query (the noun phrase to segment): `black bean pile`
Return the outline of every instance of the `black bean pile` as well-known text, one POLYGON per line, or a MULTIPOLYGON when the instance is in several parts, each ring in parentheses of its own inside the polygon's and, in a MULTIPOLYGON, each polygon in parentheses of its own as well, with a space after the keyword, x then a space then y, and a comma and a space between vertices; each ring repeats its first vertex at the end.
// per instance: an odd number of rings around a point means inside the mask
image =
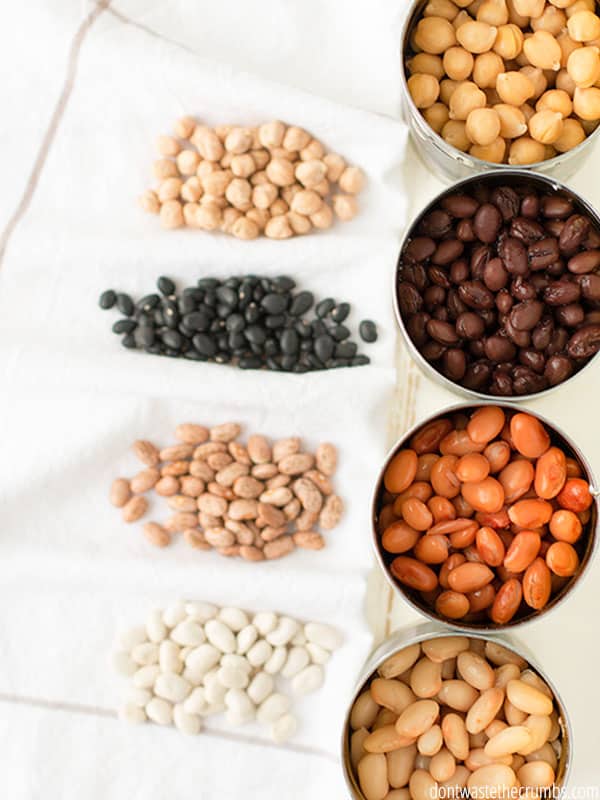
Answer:
POLYGON ((589 216, 577 209, 572 199, 561 194, 534 190, 531 186, 490 186, 482 182, 469 187, 468 194, 450 194, 418 221, 399 258, 397 277, 398 306, 410 338, 427 361, 447 378, 469 389, 496 396, 522 395, 539 392, 564 381, 580 369, 600 350, 600 232, 589 216))
MULTIPOLYGON (((351 330, 344 324, 351 310, 350 304, 327 298, 317 303, 311 291, 295 291, 296 281, 283 275, 275 278, 256 276, 231 277, 225 280, 204 278, 179 293, 171 278, 163 276, 157 280, 158 293, 149 294, 134 303, 130 295, 109 290, 100 295, 99 306, 104 309, 117 308, 123 316, 111 327, 114 333, 122 336, 122 345, 127 348, 142 349, 147 353, 222 364, 232 364, 244 369, 265 369, 300 373, 331 368, 367 365, 370 357, 359 353, 357 343, 350 340, 351 330)), ((374 342, 377 338, 377 327, 371 320, 363 320, 358 329, 364 342, 374 342)))

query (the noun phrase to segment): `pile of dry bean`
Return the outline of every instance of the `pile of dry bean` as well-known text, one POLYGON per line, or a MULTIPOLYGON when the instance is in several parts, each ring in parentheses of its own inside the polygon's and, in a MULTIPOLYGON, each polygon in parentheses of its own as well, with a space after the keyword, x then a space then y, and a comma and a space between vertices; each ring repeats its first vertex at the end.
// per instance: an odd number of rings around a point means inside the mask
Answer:
POLYGON ((384 662, 354 703, 350 718, 349 744, 351 764, 365 800, 430 800, 437 797, 462 797, 461 790, 469 789, 472 797, 517 797, 519 789, 539 789, 551 787, 560 779, 559 761, 562 747, 561 720, 552 690, 524 660, 511 651, 493 642, 455 636, 427 640, 410 646, 396 653, 384 662))
POLYGON ((594 0, 429 0, 411 35, 411 52, 407 53, 406 64, 409 92, 431 128, 453 147, 486 161, 519 165, 538 163, 574 148, 596 129, 600 117, 600 20, 594 0))
POLYGON ((141 205, 146 211, 159 214, 163 227, 171 229, 187 226, 208 231, 219 230, 243 240, 255 239, 262 234, 273 239, 283 239, 332 226, 334 214, 343 222, 352 219, 358 211, 356 196, 364 186, 364 174, 358 167, 348 166, 340 155, 326 151, 323 144, 302 128, 275 121, 265 123, 256 128, 222 125, 211 128, 185 116, 176 122, 173 136, 159 136, 158 149, 161 157, 154 165, 154 174, 159 183, 157 189, 146 191, 140 198, 141 205), (332 192, 335 183, 340 191, 332 192))
POLYGON ((420 429, 393 457, 385 471, 378 518, 381 547, 393 576, 420 604, 433 609, 441 617, 465 622, 503 625, 514 619, 523 619, 543 609, 554 596, 564 591, 577 572, 588 541, 586 527, 591 518, 593 499, 581 467, 563 443, 553 436, 535 416, 521 412, 511 412, 496 406, 483 406, 470 413, 460 412, 435 419, 420 429))
POLYGON ((238 441, 241 429, 237 423, 225 423, 209 428, 198 424, 186 423, 177 426, 175 433, 178 443, 159 450, 151 441, 139 440, 133 444, 133 451, 146 468, 130 479, 118 478, 113 481, 110 492, 111 503, 121 509, 124 522, 132 523, 144 516, 150 506, 144 493, 151 491, 164 498, 174 513, 165 523, 147 522, 143 528, 144 536, 156 547, 168 546, 174 534, 182 532, 184 540, 195 549, 204 550, 214 549, 223 556, 240 557, 249 561, 271 560, 288 555, 297 547, 317 551, 325 546, 325 539, 315 528, 329 531, 337 525, 343 512, 343 501, 333 491, 331 480, 337 465, 337 451, 331 443, 321 443, 314 454, 302 451, 299 437, 284 438, 271 444, 263 435, 251 435, 245 445, 238 441))

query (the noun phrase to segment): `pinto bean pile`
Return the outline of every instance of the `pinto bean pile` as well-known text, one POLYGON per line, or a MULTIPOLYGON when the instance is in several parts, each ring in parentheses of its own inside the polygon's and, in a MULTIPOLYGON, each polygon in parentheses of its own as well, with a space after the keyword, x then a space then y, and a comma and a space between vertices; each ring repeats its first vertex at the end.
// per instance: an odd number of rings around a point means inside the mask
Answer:
POLYGON ((381 547, 393 578, 419 602, 443 618, 473 623, 505 625, 509 620, 526 618, 543 609, 556 594, 564 592, 578 569, 588 541, 586 526, 591 518, 593 499, 579 463, 567 452, 562 442, 555 442, 537 417, 521 412, 511 412, 495 406, 483 406, 468 414, 460 413, 435 419, 424 426, 391 458, 384 475, 377 521, 381 547))
POLYGON ((498 396, 522 395, 539 392, 563 382, 580 369, 600 350, 600 232, 591 218, 569 197, 533 188, 534 184, 492 187, 483 180, 445 197, 417 222, 399 258, 397 296, 399 309, 412 342, 431 365, 449 379, 471 390, 498 396))

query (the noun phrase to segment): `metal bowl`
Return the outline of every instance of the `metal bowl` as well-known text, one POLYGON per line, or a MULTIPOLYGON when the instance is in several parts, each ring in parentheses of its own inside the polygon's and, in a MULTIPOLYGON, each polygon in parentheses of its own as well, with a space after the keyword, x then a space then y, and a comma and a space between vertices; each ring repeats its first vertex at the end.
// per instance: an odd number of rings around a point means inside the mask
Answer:
MULTIPOLYGON (((420 18, 428 0, 418 0, 408 6, 401 33, 401 96, 403 111, 418 153, 425 164, 437 178, 441 175, 449 180, 459 180, 476 172, 485 172, 491 168, 495 169, 510 170, 515 167, 481 160, 450 145, 431 128, 413 101, 408 88, 405 63, 407 57, 412 51, 410 40, 412 32, 420 18)), ((593 146, 600 134, 600 125, 583 142, 571 150, 547 160, 522 167, 525 171, 534 171, 548 176, 565 180, 574 174, 585 162, 589 157, 593 146)))
MULTIPOLYGON (((461 192, 468 194, 477 186, 483 184, 489 188, 504 185, 516 187, 525 185, 529 188, 535 188, 541 191, 551 191, 571 199, 577 212, 590 216, 600 232, 600 215, 593 206, 567 186, 546 176, 511 168, 503 171, 495 170, 489 171, 484 175, 473 175, 453 185, 436 196, 413 220, 407 229, 400 246, 400 256, 409 241, 413 236, 420 221, 447 196, 461 192)), ((422 371, 446 388, 467 397, 486 400, 496 396, 467 388, 447 378, 430 362, 426 360, 411 340, 407 330, 399 307, 397 287, 400 257, 393 278, 393 299, 395 316, 410 354, 422 371)), ((596 353, 585 366, 562 383, 536 393, 502 397, 502 402, 519 402, 544 397, 569 382, 575 379, 599 359, 600 353, 596 353)))
MULTIPOLYGON (((342 734, 341 751, 344 776, 350 797, 354 800, 366 800, 355 777, 350 758, 350 716, 353 705, 357 698, 367 686, 381 664, 391 656, 413 644, 437 638, 448 636, 449 632, 431 624, 423 624, 394 633, 378 647, 367 660, 361 672, 345 718, 342 734)), ((529 665, 552 690, 558 711, 561 734, 561 747, 556 775, 556 785, 563 789, 567 787, 572 767, 573 753, 573 735, 571 723, 564 703, 554 684, 532 656, 523 646, 503 637, 490 637, 474 632, 467 635, 472 638, 501 645, 527 661, 529 665)))
POLYGON ((390 450, 378 477, 373 494, 371 511, 372 527, 372 542, 378 562, 387 580, 395 592, 415 610, 432 621, 470 634, 478 632, 496 633, 521 627, 547 615, 567 601, 586 573, 598 547, 599 492, 597 483, 589 463, 579 448, 566 433, 540 414, 528 408, 522 408, 501 402, 488 402, 473 404, 459 404, 448 407, 413 426, 390 450), (486 405, 498 406, 509 412, 524 412, 540 420, 548 430, 553 444, 560 446, 579 464, 585 479, 589 482, 594 501, 590 509, 591 513, 585 536, 580 537, 578 550, 580 565, 577 572, 548 603, 541 611, 535 611, 516 617, 505 625, 498 625, 488 620, 481 622, 467 622, 447 619, 425 604, 417 592, 400 584, 390 572, 389 565, 395 556, 383 550, 378 529, 378 518, 380 507, 380 497, 383 490, 383 478, 388 465, 397 452, 406 447, 413 435, 430 422, 457 412, 469 412, 486 405))

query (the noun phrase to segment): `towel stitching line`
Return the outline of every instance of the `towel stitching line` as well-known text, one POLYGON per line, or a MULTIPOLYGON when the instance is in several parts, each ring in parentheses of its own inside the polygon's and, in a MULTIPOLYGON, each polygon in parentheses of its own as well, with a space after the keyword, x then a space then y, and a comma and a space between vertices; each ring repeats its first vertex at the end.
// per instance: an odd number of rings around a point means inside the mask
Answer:
POLYGON ((66 75, 60 95, 52 113, 49 124, 44 135, 20 201, 7 223, 0 237, 0 269, 2 266, 5 254, 14 231, 28 210, 65 111, 75 82, 80 52, 84 40, 91 27, 103 11, 107 10, 111 0, 99 0, 80 25, 70 45, 66 75))

